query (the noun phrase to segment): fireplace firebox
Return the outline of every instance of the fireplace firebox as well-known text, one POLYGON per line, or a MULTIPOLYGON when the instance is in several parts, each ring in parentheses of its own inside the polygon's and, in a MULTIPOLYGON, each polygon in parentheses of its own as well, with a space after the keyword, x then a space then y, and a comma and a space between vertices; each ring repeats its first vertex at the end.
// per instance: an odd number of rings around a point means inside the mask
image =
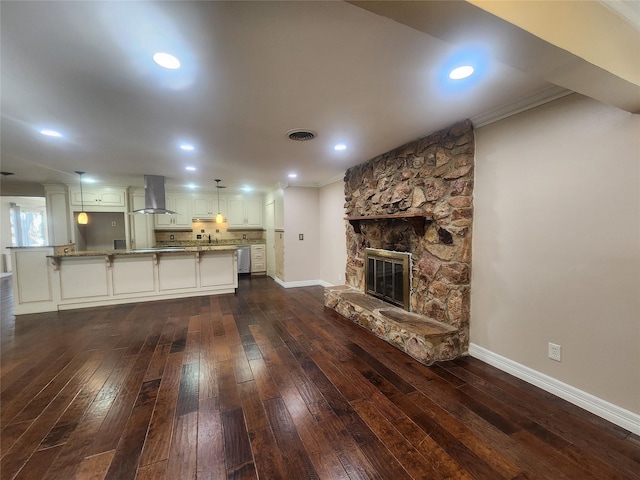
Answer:
POLYGON ((365 251, 366 258, 365 265, 366 293, 410 311, 411 255, 410 253, 368 248, 365 251))

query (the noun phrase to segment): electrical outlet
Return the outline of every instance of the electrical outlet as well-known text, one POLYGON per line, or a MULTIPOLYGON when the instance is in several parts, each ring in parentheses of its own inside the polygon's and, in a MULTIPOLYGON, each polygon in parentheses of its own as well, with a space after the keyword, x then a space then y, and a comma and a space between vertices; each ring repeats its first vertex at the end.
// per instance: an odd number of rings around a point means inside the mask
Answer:
POLYGON ((560 362, 561 360, 561 345, 559 345, 552 343, 548 343, 548 357, 553 360, 560 362))

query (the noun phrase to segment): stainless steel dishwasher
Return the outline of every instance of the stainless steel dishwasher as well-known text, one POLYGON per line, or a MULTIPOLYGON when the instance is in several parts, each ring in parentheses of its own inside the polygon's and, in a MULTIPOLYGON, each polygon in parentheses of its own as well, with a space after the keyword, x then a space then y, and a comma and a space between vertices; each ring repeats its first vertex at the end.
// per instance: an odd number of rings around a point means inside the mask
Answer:
POLYGON ((251 245, 244 245, 239 247, 237 251, 238 255, 238 273, 241 274, 245 273, 250 274, 251 272, 251 245))

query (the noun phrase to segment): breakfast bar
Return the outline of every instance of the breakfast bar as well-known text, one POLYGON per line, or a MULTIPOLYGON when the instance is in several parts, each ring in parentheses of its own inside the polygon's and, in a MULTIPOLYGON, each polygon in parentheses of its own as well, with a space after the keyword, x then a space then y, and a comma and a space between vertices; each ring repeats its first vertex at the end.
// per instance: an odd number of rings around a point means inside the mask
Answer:
POLYGON ((229 293, 234 293, 238 285, 237 258, 237 245, 220 245, 191 248, 157 248, 137 250, 83 251, 63 253, 54 247, 12 249, 13 277, 16 315, 137 302, 229 293))

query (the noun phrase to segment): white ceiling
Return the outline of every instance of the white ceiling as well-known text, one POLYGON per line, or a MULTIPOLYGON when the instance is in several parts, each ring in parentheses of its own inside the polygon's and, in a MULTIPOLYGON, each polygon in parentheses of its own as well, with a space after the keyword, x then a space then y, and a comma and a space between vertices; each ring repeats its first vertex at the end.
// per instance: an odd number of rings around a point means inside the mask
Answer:
POLYGON ((346 169, 402 144, 466 118, 485 120, 563 91, 552 84, 495 60, 488 45, 472 45, 484 55, 477 75, 455 86, 444 80, 453 59, 471 46, 467 38, 464 45, 448 42, 352 4, 340 2, 32 2, 1 2, 1 169, 16 174, 2 179, 3 188, 10 183, 76 183, 75 170, 82 170, 101 184, 143 186, 143 174, 166 175, 168 189, 195 182, 202 191, 213 191, 216 177, 232 190, 248 185, 261 192, 282 183, 317 187, 342 176, 346 169), (174 53, 184 66, 176 71, 162 70, 150 58, 157 50, 174 53), (293 142, 285 134, 295 128, 313 129, 319 136, 310 142, 293 142), (65 136, 56 140, 37 133, 43 126, 59 130, 65 136), (182 140, 195 144, 195 152, 184 152, 177 148, 182 140), (347 144, 347 150, 338 153, 332 148, 338 141, 347 144), (186 165, 196 166, 196 173, 184 171, 186 165), (299 174, 296 180, 287 179, 289 171, 299 174))

